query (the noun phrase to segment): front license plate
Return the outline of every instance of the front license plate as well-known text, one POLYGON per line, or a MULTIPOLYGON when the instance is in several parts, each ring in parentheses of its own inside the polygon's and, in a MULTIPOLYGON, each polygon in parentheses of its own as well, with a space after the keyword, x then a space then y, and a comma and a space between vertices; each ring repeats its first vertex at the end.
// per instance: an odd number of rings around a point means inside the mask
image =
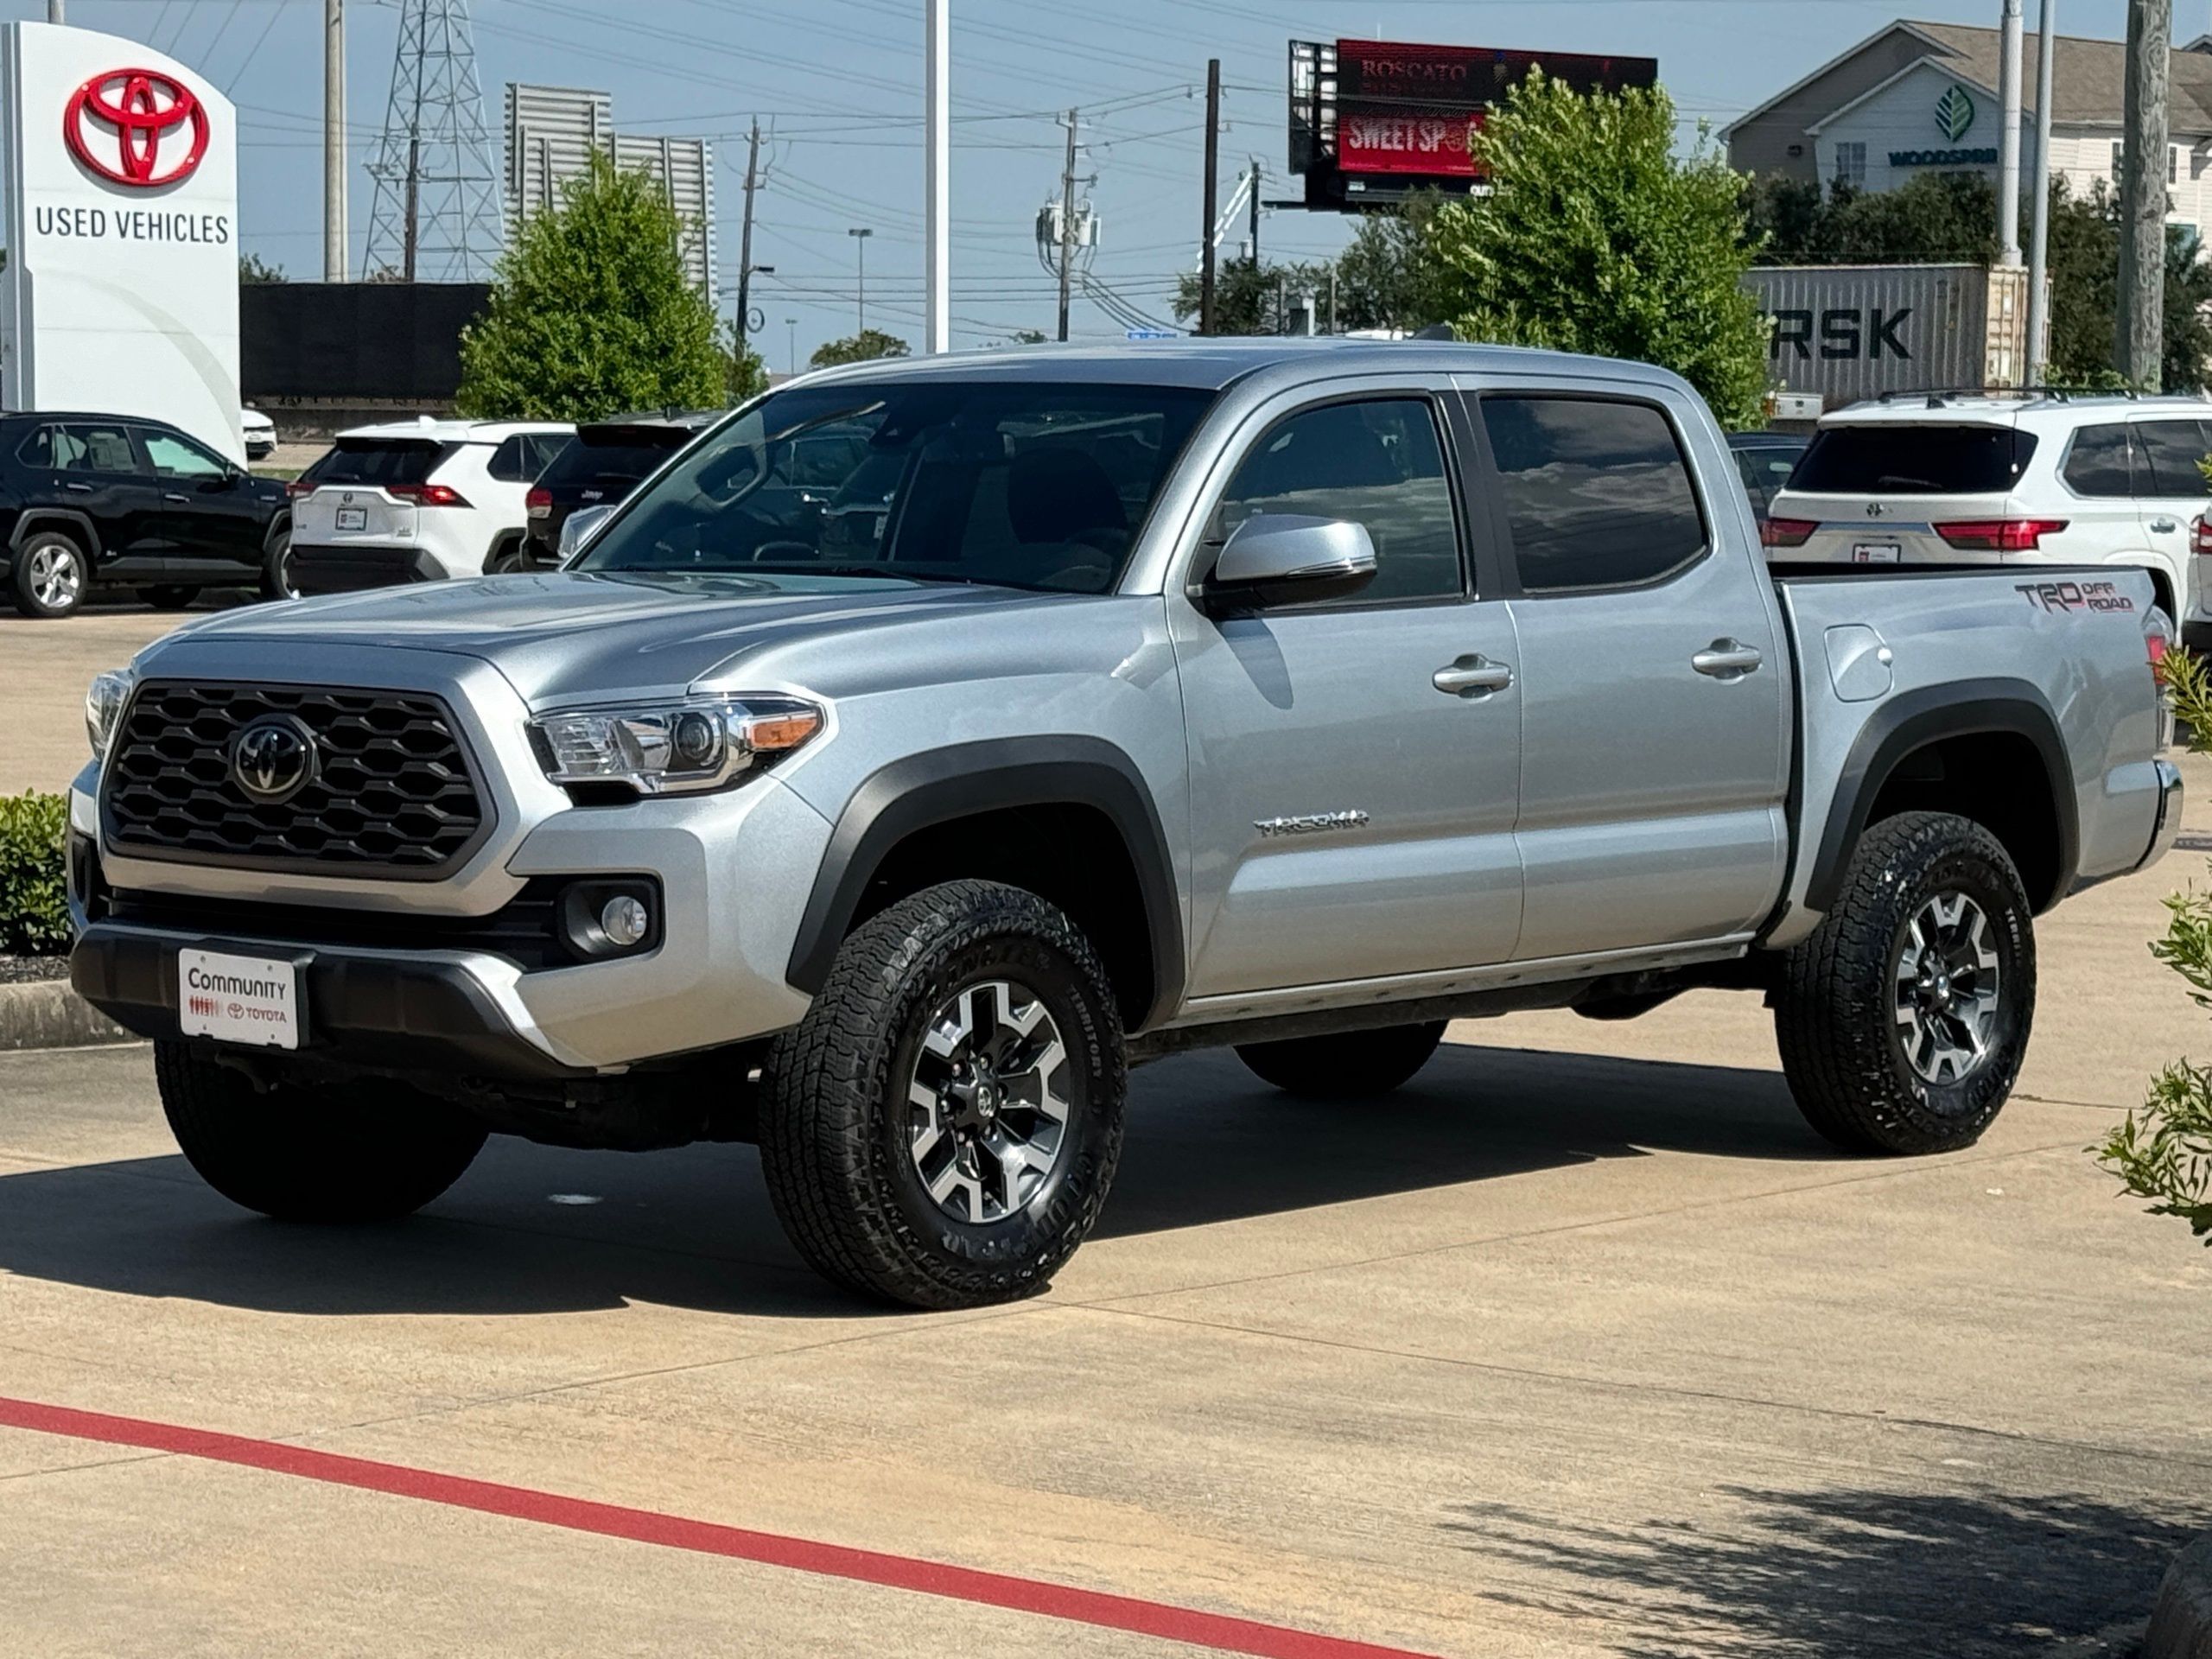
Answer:
POLYGON ((178 951, 180 1027, 184 1036, 204 1036, 242 1045, 296 1050, 300 1046, 303 1012, 301 969, 294 961, 258 958, 188 948, 178 951))
POLYGON ((1853 561, 1857 563, 1897 563, 1901 562, 1901 544, 1894 543, 1854 543, 1853 546, 1853 561))
POLYGON ((336 528, 340 531, 360 531, 365 528, 365 509, 361 507, 341 507, 336 509, 336 528))

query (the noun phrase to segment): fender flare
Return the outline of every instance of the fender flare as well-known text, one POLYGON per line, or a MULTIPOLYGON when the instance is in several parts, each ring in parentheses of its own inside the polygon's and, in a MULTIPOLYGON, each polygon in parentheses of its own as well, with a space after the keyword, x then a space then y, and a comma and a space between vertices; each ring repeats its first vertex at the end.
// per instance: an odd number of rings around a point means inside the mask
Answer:
POLYGON ((89 517, 80 512, 63 507, 41 506, 23 509, 10 537, 8 544, 11 551, 19 548, 29 535, 57 524, 65 524, 79 531, 95 563, 102 552, 102 543, 97 530, 89 517))
POLYGON ((1859 731, 1844 763, 1816 849, 1805 896, 1808 907, 1821 913, 1831 909, 1879 791, 1904 757, 1935 741, 1978 734, 2011 734, 2026 738, 2040 754, 2056 808, 2059 865, 2050 892, 2029 895, 2038 914, 2070 891, 2079 861, 2078 804, 2059 723, 2039 689, 2025 680, 1993 677, 1953 683, 1902 694, 1878 706, 1859 731))
POLYGON ((1080 805, 1100 810, 1117 830, 1135 871, 1147 925, 1153 985, 1151 1006, 1135 1030, 1158 1024, 1180 1005, 1185 981, 1184 945, 1179 892, 1160 814, 1141 773, 1125 751, 1101 739, 1075 735, 1039 735, 963 743, 918 753, 889 763, 863 780, 838 815, 800 922, 785 975, 789 983, 811 995, 819 993, 871 880, 893 848, 918 830, 978 813, 1020 806, 1080 805))

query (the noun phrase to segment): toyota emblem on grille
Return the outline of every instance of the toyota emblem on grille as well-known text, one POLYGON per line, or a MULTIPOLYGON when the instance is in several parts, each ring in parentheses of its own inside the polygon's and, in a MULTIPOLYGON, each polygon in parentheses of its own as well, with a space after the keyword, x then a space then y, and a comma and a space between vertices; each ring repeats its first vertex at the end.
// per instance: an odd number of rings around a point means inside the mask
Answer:
POLYGON ((313 735, 301 721, 289 715, 264 715, 247 724, 239 733, 232 747, 229 768, 231 778, 243 794, 257 804, 278 804, 289 800, 313 780, 318 770, 318 755, 313 735))

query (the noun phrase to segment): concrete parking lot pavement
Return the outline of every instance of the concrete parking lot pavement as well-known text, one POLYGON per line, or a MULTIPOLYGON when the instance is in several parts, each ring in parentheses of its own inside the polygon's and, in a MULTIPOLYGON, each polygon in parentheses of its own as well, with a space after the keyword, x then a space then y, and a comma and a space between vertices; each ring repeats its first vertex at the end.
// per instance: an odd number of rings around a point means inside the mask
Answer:
MULTIPOLYGON (((200 1185, 167 1140, 143 1048, 0 1056, 0 1396, 256 1437, 395 1465, 1444 1655, 2082 1655, 2130 1651, 2168 1554, 2212 1519, 2212 1422, 2203 1411, 2212 1253, 2120 1198, 2084 1153, 2161 1060, 2212 1044, 2204 1017, 2143 949, 2194 856, 2081 897, 2041 925, 2044 1001, 2024 1090, 1977 1148, 1951 1158, 1868 1162, 1835 1156, 1796 1116, 1755 999, 1697 995, 1625 1027, 1551 1014, 1466 1025, 1412 1087, 1381 1103, 1296 1102, 1266 1090, 1228 1056, 1190 1056, 1138 1073, 1128 1159, 1099 1234, 1042 1299, 952 1317, 881 1313, 845 1300, 804 1270, 778 1235, 749 1147, 582 1155, 499 1140, 448 1196, 402 1225, 313 1232, 246 1217, 200 1185)), ((1166 1653, 1160 1639, 298 1478, 10 1427, 0 1436, 0 1651, 510 1651, 1166 1653)))
POLYGON ((0 794, 63 791, 87 758, 82 715, 85 691, 95 674, 125 664, 140 649, 202 609, 240 601, 244 594, 211 594, 187 613, 158 612, 123 594, 102 594, 75 616, 59 620, 25 620, 0 599, 0 794))

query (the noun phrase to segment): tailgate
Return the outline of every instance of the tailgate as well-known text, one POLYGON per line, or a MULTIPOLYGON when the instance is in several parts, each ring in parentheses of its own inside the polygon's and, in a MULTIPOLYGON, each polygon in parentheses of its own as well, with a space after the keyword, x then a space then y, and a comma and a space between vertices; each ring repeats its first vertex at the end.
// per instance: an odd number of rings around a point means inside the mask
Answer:
POLYGON ((1935 526, 2002 521, 2017 516, 2017 503, 2012 496, 1846 496, 1786 491, 1777 497, 1770 516, 1818 525, 1800 546, 1772 550, 1777 560, 1829 563, 1891 564, 1998 563, 1999 554, 1961 550, 1939 534, 1935 526))
POLYGON ((384 543, 410 541, 415 537, 416 507, 411 503, 397 500, 381 490, 325 485, 294 505, 295 539, 303 544, 330 545, 357 542, 384 543))

